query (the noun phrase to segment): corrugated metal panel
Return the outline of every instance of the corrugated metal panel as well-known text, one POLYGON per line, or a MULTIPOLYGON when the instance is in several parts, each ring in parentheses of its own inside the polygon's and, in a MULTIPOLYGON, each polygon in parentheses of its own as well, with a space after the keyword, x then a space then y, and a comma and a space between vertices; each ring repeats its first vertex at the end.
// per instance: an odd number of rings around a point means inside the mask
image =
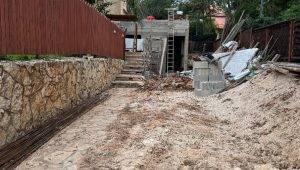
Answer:
POLYGON ((0 0, 0 54, 85 54, 89 54, 124 59, 124 50, 125 46, 124 41, 124 32, 104 16, 91 6, 81 0, 25 0, 0 0))

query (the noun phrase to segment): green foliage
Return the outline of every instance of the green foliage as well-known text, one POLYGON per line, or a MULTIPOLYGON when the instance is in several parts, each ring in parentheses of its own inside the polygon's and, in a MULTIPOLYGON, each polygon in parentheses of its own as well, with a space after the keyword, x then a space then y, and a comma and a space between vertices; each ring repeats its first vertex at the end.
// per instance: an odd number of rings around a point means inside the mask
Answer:
POLYGON ((87 2, 91 4, 91 5, 95 4, 95 0, 84 0, 87 2))
POLYGON ((148 16, 153 16, 157 19, 167 19, 167 11, 164 9, 174 7, 176 3, 176 0, 133 0, 127 0, 127 5, 130 12, 138 17, 140 20, 145 18, 148 16))
POLYGON ((34 55, 1 55, 0 58, 0 60, 16 61, 20 60, 21 61, 27 61, 36 59, 36 56, 34 55))
POLYGON ((299 1, 291 2, 288 4, 288 8, 285 10, 281 12, 280 18, 283 20, 288 20, 294 18, 300 18, 300 0, 299 1))
POLYGON ((50 60, 57 59, 61 59, 65 58, 63 56, 55 55, 39 55, 41 56, 33 55, 0 55, 0 60, 13 61, 25 61, 38 60, 36 59, 41 60, 50 60))
POLYGON ((243 11, 245 11, 245 18, 247 19, 245 27, 249 28, 250 27, 260 27, 288 20, 295 18, 300 17, 300 0, 263 0, 264 4, 262 10, 261 7, 260 0, 215 0, 216 4, 222 6, 225 11, 227 16, 228 16, 232 19, 237 20, 240 16, 243 11), (263 16, 259 16, 261 11, 263 12, 263 16))
POLYGON ((213 19, 209 18, 204 18, 203 22, 202 20, 202 26, 203 24, 202 29, 202 33, 205 34, 212 34, 216 33, 217 30, 213 19))
POLYGON ((102 1, 97 1, 95 4, 95 8, 100 12, 104 14, 106 14, 110 11, 106 9, 111 5, 113 4, 110 2, 108 2, 104 0, 102 1))
POLYGON ((110 11, 106 9, 108 8, 108 7, 112 5, 112 3, 105 0, 84 0, 94 6, 98 11, 104 14, 106 14, 110 11))
POLYGON ((179 4, 179 9, 183 11, 184 13, 189 15, 190 25, 190 34, 195 35, 197 35, 212 34, 216 32, 216 28, 214 22, 214 21, 211 17, 211 15, 214 11, 214 9, 210 7, 214 4, 214 0, 190 0, 188 1, 184 1, 179 4))
POLYGON ((212 34, 216 33, 216 27, 214 23, 214 20, 208 17, 206 17, 203 19, 201 19, 197 17, 190 17, 190 34, 193 35, 199 35, 212 34))

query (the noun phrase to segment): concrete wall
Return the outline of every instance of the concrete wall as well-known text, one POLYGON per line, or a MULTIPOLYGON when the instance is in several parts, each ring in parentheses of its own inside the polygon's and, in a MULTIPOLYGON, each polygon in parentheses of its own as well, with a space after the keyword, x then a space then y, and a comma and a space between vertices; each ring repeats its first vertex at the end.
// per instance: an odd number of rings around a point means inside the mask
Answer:
MULTIPOLYGON (((163 39, 167 38, 169 34, 168 31, 168 20, 156 20, 152 21, 144 20, 139 24, 138 25, 138 35, 142 35, 142 39, 150 38, 148 37, 163 39)), ((185 37, 184 41, 183 52, 184 55, 183 60, 183 66, 184 70, 187 70, 188 59, 189 39, 189 20, 182 19, 184 20, 175 20, 174 23, 175 36, 181 36, 185 37)), ((135 30, 135 26, 134 22, 128 22, 123 21, 119 22, 115 22, 118 26, 125 29, 126 27, 126 34, 129 35, 134 35, 135 30)), ((156 61, 159 62, 161 61, 156 61)))
MULTIPOLYGON (((158 20, 150 21, 144 20, 140 23, 142 24, 138 24, 138 34, 144 36, 149 36, 151 33, 152 37, 167 37, 168 35, 168 20, 158 20)), ((186 32, 190 31, 189 30, 189 20, 175 20, 174 26, 175 30, 175 36, 186 36, 186 32)), ((134 22, 127 22, 124 21, 120 22, 114 22, 119 26, 127 29, 126 34, 129 35, 133 35, 135 30, 135 27, 134 22)))
POLYGON ((115 77, 122 69, 124 61, 115 59, 93 59, 89 60, 81 59, 74 60, 52 61, 9 62, 0 62, 0 147, 13 141, 27 133, 33 129, 41 125, 48 120, 57 116, 79 104, 86 99, 95 96, 110 86, 115 77))

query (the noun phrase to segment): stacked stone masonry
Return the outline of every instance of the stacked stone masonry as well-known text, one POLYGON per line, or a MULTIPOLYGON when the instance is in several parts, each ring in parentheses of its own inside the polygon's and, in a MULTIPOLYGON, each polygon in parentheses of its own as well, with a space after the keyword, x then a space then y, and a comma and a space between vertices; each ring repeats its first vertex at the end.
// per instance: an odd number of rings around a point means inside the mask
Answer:
POLYGON ((41 125, 45 122, 80 104, 88 98, 94 97, 110 86, 116 76, 122 69, 124 61, 115 59, 93 59, 89 60, 81 59, 71 60, 41 61, 19 62, 0 62, 0 148, 7 144, 12 142, 41 125))

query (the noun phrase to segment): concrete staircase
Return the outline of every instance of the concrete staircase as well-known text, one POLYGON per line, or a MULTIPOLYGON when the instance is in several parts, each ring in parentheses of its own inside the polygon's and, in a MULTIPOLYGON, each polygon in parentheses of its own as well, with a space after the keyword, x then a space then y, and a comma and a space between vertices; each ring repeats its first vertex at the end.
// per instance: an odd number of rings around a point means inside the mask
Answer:
POLYGON ((128 52, 127 54, 126 52, 125 65, 121 73, 117 76, 115 81, 112 82, 113 85, 117 87, 136 87, 143 86, 144 84, 144 77, 142 74, 144 70, 143 62, 144 62, 143 58, 142 53, 138 52, 128 52))

